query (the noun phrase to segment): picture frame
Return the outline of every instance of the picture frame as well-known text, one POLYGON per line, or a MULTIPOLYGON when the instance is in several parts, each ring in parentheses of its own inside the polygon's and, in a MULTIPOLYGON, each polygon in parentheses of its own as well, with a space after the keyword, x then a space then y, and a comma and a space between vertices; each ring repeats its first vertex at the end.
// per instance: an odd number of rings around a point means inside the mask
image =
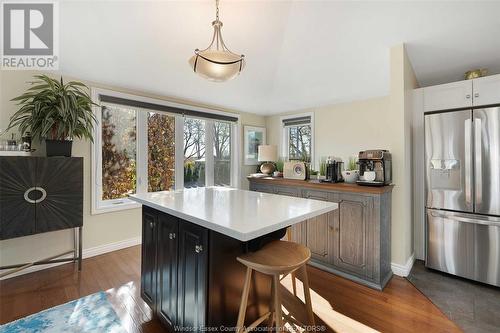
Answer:
POLYGON ((244 165, 258 165, 258 146, 266 144, 266 127, 250 126, 244 126, 244 147, 243 151, 244 157, 244 165))

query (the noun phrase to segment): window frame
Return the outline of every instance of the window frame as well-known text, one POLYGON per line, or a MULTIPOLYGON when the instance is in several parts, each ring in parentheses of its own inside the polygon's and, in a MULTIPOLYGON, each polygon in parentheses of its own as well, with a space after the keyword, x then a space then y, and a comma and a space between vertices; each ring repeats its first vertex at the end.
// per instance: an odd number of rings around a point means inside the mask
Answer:
POLYGON ((289 142, 288 127, 283 124, 285 120, 303 117, 310 117, 311 135, 311 159, 310 163, 312 168, 315 169, 317 167, 315 159, 315 130, 314 112, 309 112, 305 113, 295 114, 283 116, 280 117, 281 134, 279 151, 281 152, 280 157, 284 157, 287 160, 289 160, 289 142))
MULTIPOLYGON (((237 118, 237 122, 229 122, 231 126, 231 187, 240 188, 240 147, 239 143, 241 134, 241 118, 239 114, 232 113, 163 100, 105 89, 92 87, 91 92, 92 101, 97 104, 92 107, 97 120, 93 133, 94 139, 91 145, 91 215, 138 208, 142 205, 127 198, 102 200, 102 110, 100 104, 100 95, 104 95, 167 106, 176 108, 215 114, 237 118)), ((147 193, 148 185, 147 151, 148 147, 147 124, 148 113, 138 108, 136 116, 136 157, 137 165, 136 172, 137 176, 136 193, 147 193)), ((182 190, 184 186, 184 116, 180 114, 174 114, 162 111, 149 110, 150 112, 161 113, 175 117, 175 190, 182 190)), ((214 161, 213 157, 205 159, 205 187, 213 186, 214 161)), ((212 127, 217 120, 189 115, 189 117, 204 119, 206 128, 212 127)), ((213 131, 206 130, 206 133, 210 132, 210 149, 205 152, 213 152, 213 131)))

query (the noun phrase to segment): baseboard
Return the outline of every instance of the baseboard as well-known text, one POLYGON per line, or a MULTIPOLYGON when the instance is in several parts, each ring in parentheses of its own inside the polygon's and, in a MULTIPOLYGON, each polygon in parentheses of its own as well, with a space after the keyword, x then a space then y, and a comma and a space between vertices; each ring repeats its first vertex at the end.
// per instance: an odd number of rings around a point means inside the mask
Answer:
MULTIPOLYGON (((134 246, 141 244, 141 237, 137 237, 116 242, 85 249, 84 248, 82 252, 82 256, 84 259, 104 254, 110 252, 134 246)), ((26 269, 2 278, 0 280, 2 280, 29 273, 65 264, 72 263, 70 262, 65 262, 61 263, 57 263, 42 265, 32 266, 26 269)), ((67 255, 60 258, 71 258, 71 255, 67 255)))
POLYGON ((415 254, 413 253, 404 265, 397 264, 395 263, 391 263, 391 268, 394 274, 403 277, 407 277, 409 274, 412 268, 415 261, 415 254))

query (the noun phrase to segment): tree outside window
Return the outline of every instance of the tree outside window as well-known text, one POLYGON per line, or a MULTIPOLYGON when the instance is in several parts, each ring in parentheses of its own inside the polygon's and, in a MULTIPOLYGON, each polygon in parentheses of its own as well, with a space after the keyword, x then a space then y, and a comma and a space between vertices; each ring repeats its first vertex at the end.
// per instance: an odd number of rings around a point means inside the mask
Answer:
POLYGON ((288 154, 290 160, 299 160, 307 162, 311 162, 311 125, 300 125, 298 126, 294 126, 288 127, 288 154))

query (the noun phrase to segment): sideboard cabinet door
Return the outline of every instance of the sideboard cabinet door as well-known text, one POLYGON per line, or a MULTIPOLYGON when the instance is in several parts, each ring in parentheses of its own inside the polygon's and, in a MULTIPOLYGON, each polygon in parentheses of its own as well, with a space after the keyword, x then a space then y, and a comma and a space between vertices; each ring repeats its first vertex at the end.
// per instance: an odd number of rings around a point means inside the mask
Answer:
POLYGON ((178 315, 177 324, 181 327, 195 327, 199 331, 205 324, 206 315, 207 273, 208 229, 189 223, 180 223, 179 228, 179 239, 178 286, 178 315))
MULTIPOLYGON (((331 250, 332 246, 331 245, 332 239, 330 233, 330 229, 332 221, 334 218, 333 212, 329 213, 323 214, 307 220, 304 224, 304 234, 305 244, 310 250, 312 259, 325 263, 331 262, 333 254, 331 250)), ((330 193, 323 191, 311 190, 307 189, 302 191, 302 197, 316 200, 329 201, 331 197, 330 193)))
POLYGON ((173 331, 177 322, 177 289, 178 245, 178 227, 179 223, 176 217, 166 214, 158 212, 158 244, 157 248, 158 274, 158 288, 157 313, 160 319, 173 331))
POLYGON ((371 278, 373 274, 372 249, 373 251, 373 223, 369 223, 371 220, 370 214, 373 213, 371 209, 373 198, 346 194, 339 194, 339 208, 334 214, 334 235, 333 240, 335 244, 334 248, 333 265, 362 277, 366 277, 371 278))
POLYGON ((49 158, 37 158, 36 179, 36 186, 45 190, 47 197, 36 205, 36 233, 79 227, 83 222, 83 158, 51 157, 49 158))
POLYGON ((157 277, 156 260, 157 250, 156 252, 157 244, 157 213, 153 210, 143 208, 142 242, 141 265, 141 297, 149 304, 152 309, 155 309, 156 295, 156 281, 157 277))
MULTIPOLYGON (((25 200, 25 192, 35 186, 36 168, 36 159, 21 157, 0 157, 0 240, 35 234, 35 203, 31 203, 25 200)), ((37 191, 33 191, 27 195, 32 195, 31 199, 37 199, 41 196, 37 191)))

